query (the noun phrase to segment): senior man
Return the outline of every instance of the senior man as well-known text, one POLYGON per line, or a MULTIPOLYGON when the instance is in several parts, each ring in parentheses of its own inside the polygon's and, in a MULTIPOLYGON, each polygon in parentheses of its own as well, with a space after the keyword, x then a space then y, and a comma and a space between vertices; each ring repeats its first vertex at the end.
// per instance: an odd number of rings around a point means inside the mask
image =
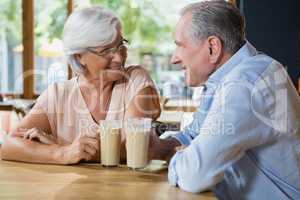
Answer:
POLYGON ((149 154, 152 158, 170 159, 168 177, 170 183, 190 192, 200 192, 211 188, 219 199, 247 200, 268 199, 280 200, 295 199, 300 199, 300 99, 290 79, 281 64, 272 58, 256 50, 245 38, 245 23, 244 18, 235 6, 225 1, 218 1, 214 0, 195 3, 189 5, 182 10, 180 19, 176 26, 175 39, 176 49, 171 60, 173 64, 180 64, 185 72, 187 86, 204 86, 201 102, 191 124, 181 132, 174 135, 170 138, 163 140, 152 137, 149 154))

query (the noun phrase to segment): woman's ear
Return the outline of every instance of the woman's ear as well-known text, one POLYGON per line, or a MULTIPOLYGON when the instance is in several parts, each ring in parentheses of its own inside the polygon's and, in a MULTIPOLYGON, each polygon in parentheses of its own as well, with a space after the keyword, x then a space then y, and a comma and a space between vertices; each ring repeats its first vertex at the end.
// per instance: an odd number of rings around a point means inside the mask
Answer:
POLYGON ((77 61, 82 65, 85 66, 85 64, 82 58, 82 55, 80 54, 75 54, 74 56, 77 61))

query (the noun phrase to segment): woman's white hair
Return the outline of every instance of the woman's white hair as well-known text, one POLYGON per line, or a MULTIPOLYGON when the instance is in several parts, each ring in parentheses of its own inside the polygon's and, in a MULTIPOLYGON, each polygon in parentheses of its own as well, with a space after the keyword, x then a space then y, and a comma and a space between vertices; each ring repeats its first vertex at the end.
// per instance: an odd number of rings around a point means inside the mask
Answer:
POLYGON ((85 69, 75 57, 75 54, 79 54, 85 52, 87 48, 92 47, 104 46, 109 44, 113 42, 117 37, 118 33, 121 29, 121 23, 119 19, 113 12, 109 10, 99 6, 94 7, 86 8, 79 10, 73 12, 68 18, 64 26, 63 34, 63 38, 64 52, 67 58, 68 62, 76 73, 84 73, 85 69))

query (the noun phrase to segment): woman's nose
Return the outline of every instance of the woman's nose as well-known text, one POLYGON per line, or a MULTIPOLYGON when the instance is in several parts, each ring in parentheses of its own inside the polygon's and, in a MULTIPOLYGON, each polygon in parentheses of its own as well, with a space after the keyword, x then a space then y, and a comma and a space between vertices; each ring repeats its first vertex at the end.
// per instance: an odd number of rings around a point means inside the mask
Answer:
POLYGON ((122 63, 124 58, 123 57, 122 53, 119 51, 118 51, 114 53, 112 58, 112 62, 117 62, 122 63))

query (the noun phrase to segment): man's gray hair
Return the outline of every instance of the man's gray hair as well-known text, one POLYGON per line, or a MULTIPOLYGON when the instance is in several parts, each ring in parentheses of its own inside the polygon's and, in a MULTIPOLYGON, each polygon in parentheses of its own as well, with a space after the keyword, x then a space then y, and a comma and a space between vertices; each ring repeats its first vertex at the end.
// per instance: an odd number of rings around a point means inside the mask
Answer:
POLYGON ((195 3, 190 4, 185 7, 181 10, 181 16, 188 14, 192 14, 192 21, 189 30, 191 38, 194 39, 200 40, 208 38, 210 36, 217 36, 222 42, 226 50, 233 54, 245 43, 245 23, 244 16, 240 12, 237 7, 230 3, 223 0, 213 0, 211 1, 203 1, 195 3))
POLYGON ((121 23, 118 17, 111 11, 107 9, 103 8, 99 6, 94 7, 86 8, 75 11, 69 16, 64 26, 63 34, 63 38, 64 52, 67 58, 68 62, 76 73, 84 73, 85 69, 78 61, 75 57, 75 54, 83 53, 90 47, 94 47, 103 46, 107 45, 113 42, 117 38, 118 33, 121 29, 121 23))

